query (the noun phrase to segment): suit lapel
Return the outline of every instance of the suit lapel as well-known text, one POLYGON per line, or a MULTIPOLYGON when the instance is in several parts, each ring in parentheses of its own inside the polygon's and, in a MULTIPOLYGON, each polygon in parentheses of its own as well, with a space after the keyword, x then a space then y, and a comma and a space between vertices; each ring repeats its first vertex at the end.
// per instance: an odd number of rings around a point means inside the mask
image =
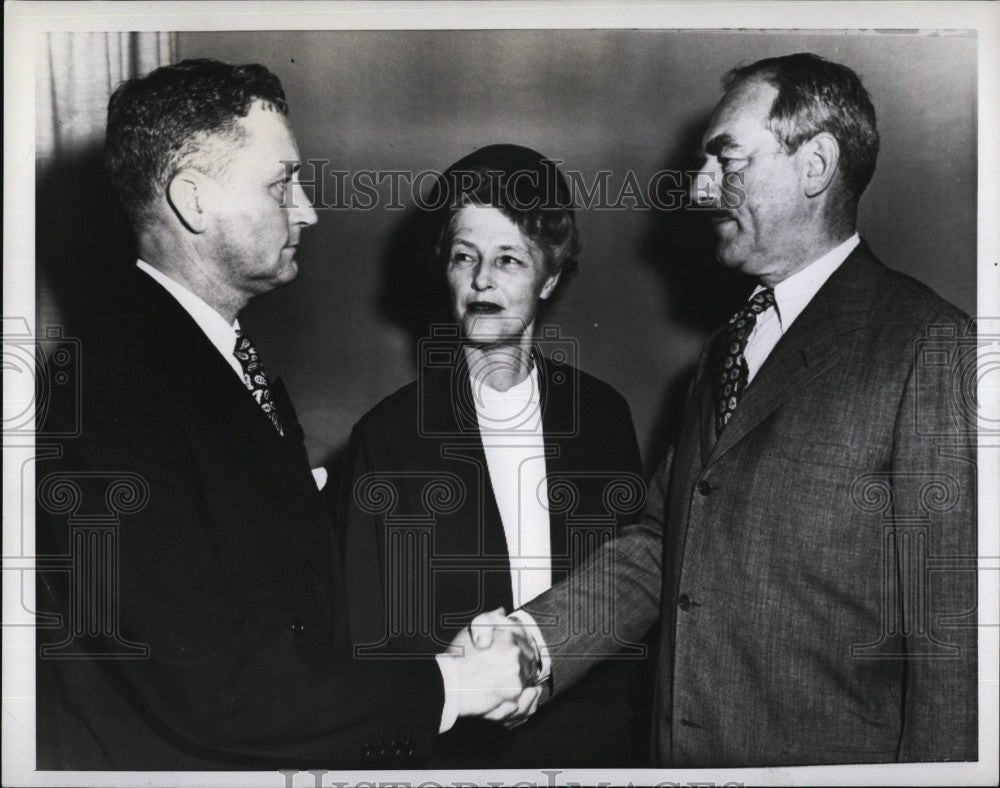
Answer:
POLYGON ((451 374, 436 372, 424 379, 425 413, 434 420, 435 429, 448 436, 441 443, 442 456, 462 460, 448 465, 459 476, 469 493, 469 497, 477 501, 479 506, 475 522, 457 521, 451 516, 441 517, 437 545, 448 554, 461 554, 467 551, 467 530, 472 527, 480 528, 480 537, 477 541, 480 554, 484 556, 507 556, 506 542, 475 410, 474 395, 463 353, 460 347, 457 353, 458 365, 451 374), (481 496, 474 494, 476 490, 481 490, 481 496))
POLYGON ((233 371, 190 316, 169 294, 141 272, 136 272, 134 284, 135 304, 146 317, 140 317, 150 334, 139 341, 157 349, 157 375, 164 385, 164 403, 182 408, 202 427, 207 440, 213 441, 226 454, 254 492, 262 510, 277 522, 315 568, 325 574, 329 565, 329 542, 323 527, 328 521, 322 500, 294 442, 280 436, 233 371))
POLYGON ((285 435, 285 441, 289 443, 294 447, 296 455, 301 459, 306 470, 310 470, 309 460, 304 441, 304 431, 297 417, 296 411, 281 377, 276 377, 271 385, 271 391, 272 399, 277 405, 285 435))
MULTIPOLYGON (((885 270, 862 242, 824 284, 776 345, 745 392, 734 414, 708 455, 708 464, 722 456, 780 406, 798 393, 805 385, 837 363, 843 344, 844 336, 864 325, 871 308, 875 284, 885 270)), ((703 446, 705 442, 704 430, 711 429, 714 436, 714 416, 710 407, 707 417, 703 406, 703 446)), ((714 365, 706 376, 707 398, 711 404, 713 398, 710 381, 714 365)))
POLYGON ((700 467, 706 466, 716 442, 715 419, 715 388, 713 384, 713 378, 717 375, 722 363, 722 330, 720 329, 709 340, 709 351, 704 373, 698 383, 694 396, 694 402, 699 420, 699 434, 701 454, 700 461, 700 467))

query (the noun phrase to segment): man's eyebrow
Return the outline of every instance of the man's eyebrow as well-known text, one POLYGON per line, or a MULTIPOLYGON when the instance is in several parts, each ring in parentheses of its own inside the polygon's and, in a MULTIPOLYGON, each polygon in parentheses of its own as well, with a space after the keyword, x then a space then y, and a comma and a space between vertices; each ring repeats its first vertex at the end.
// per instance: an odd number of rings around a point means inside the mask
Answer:
POLYGON ((275 170, 274 177, 279 178, 289 178, 294 174, 300 170, 301 166, 299 162, 284 161, 280 163, 282 165, 280 170, 275 170))
POLYGON ((718 156, 724 149, 732 147, 737 147, 735 140, 727 133, 723 133, 712 138, 704 147, 706 153, 713 156, 718 156))

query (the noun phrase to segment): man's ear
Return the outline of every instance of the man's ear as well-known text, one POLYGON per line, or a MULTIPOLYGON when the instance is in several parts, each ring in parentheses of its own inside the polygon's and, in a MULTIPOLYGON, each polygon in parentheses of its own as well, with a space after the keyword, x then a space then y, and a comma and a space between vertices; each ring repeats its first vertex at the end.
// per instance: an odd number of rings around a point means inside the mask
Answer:
POLYGON ((838 169, 839 157, 839 145, 833 135, 827 132, 820 132, 803 144, 801 152, 804 157, 804 166, 805 192, 808 197, 815 197, 822 193, 830 186, 838 169))
POLYGON ((193 170, 183 170, 175 174, 168 185, 166 194, 169 205, 177 217, 187 229, 196 234, 203 233, 207 226, 206 203, 206 186, 205 181, 201 174, 193 170))

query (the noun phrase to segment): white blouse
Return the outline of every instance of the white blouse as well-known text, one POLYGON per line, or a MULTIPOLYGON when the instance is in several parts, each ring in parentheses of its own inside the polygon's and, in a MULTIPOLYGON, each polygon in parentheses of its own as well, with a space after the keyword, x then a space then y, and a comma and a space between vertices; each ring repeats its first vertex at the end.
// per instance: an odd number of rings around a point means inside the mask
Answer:
POLYGON ((537 367, 533 367, 526 379, 502 393, 485 384, 473 381, 473 396, 490 478, 504 530, 509 555, 514 608, 518 607, 548 589, 552 584, 550 531, 546 461, 537 367))

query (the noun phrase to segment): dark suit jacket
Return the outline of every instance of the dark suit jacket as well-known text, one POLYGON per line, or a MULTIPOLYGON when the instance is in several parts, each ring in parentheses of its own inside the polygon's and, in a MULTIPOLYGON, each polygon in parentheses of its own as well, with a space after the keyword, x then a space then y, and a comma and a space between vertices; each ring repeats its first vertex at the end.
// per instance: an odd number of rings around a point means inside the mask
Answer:
MULTIPOLYGON (((480 436, 468 374, 457 342, 424 348, 429 362, 446 357, 457 363, 425 367, 420 379, 388 397, 358 422, 350 443, 344 499, 345 552, 351 625, 356 643, 394 655, 438 652, 478 613, 500 607, 513 609, 509 555, 480 436)), ((613 388, 572 366, 537 355, 550 503, 550 533, 554 580, 560 579, 641 508, 645 490, 633 424, 627 403, 613 388)), ((496 723, 462 719, 438 744, 427 768, 630 765, 648 715, 637 719, 629 705, 629 681, 636 679, 636 660, 607 665, 559 704, 544 710, 526 725, 508 733, 496 723)))
MULTIPOLYGON (((678 438, 651 487, 643 520, 614 546, 619 593, 620 635, 627 638, 659 619, 662 631, 653 749, 659 764, 675 766, 738 766, 975 759, 977 751, 975 435, 966 387, 976 376, 956 374, 956 363, 968 355, 967 317, 916 281, 884 267, 863 243, 828 280, 769 355, 718 441, 714 439, 711 382, 719 352, 715 338, 706 346, 678 438)), ((579 657, 601 645, 600 637, 551 626, 545 638, 557 650, 553 671, 556 692, 580 676, 592 660, 579 657)), ((525 607, 543 619, 606 596, 595 584, 579 583, 553 590, 525 607)))
POLYGON ((38 683, 40 768, 127 769, 265 768, 353 762, 396 754, 398 764, 429 749, 439 726, 443 695, 440 672, 433 663, 372 664, 353 660, 348 639, 341 566, 332 544, 332 522, 309 470, 294 413, 278 382, 273 386, 288 430, 281 438, 223 358, 179 304, 147 275, 132 269, 114 290, 101 320, 82 334, 80 367, 84 381, 79 401, 53 402, 48 433, 80 424, 79 435, 59 442, 62 458, 37 464, 40 562, 55 570, 43 573, 39 597, 41 612, 60 616, 57 627, 41 629, 38 683))

